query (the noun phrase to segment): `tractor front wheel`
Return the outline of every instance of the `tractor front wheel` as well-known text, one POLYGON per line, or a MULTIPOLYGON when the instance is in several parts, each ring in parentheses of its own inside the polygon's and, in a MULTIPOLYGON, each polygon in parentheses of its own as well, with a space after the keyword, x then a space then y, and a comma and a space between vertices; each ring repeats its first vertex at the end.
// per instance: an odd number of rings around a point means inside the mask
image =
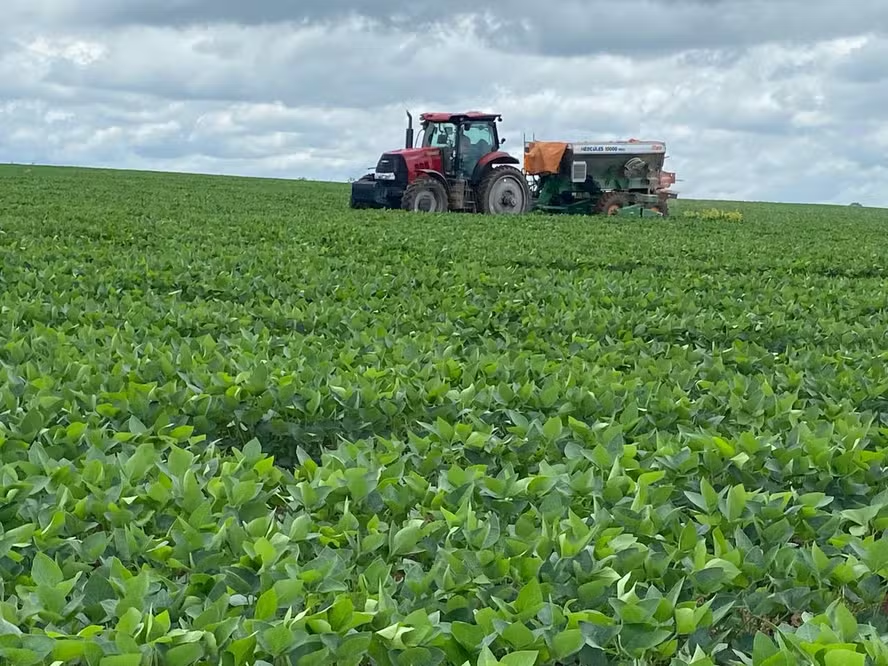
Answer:
POLYGON ((435 178, 430 176, 420 176, 407 187, 402 198, 402 209, 407 211, 439 213, 448 212, 448 199, 447 192, 443 184, 435 178))
POLYGON ((529 187, 523 173, 519 170, 509 165, 491 169, 480 182, 477 191, 478 209, 485 214, 521 214, 527 212, 530 196, 529 187))

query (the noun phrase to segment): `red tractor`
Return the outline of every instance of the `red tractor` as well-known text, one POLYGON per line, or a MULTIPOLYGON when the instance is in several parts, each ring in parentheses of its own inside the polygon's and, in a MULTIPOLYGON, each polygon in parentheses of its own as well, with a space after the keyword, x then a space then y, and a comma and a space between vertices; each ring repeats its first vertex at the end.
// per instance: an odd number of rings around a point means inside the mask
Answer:
POLYGON ((492 214, 520 214, 528 211, 530 206, 530 190, 523 172, 514 166, 520 164, 518 159, 498 149, 506 141, 498 137, 497 122, 503 120, 501 115, 476 112, 458 113, 426 113, 419 116, 422 123, 421 139, 414 148, 413 119, 409 112, 405 148, 383 153, 374 172, 364 176, 352 184, 350 207, 355 208, 399 208, 410 211, 441 212, 453 211, 492 214))

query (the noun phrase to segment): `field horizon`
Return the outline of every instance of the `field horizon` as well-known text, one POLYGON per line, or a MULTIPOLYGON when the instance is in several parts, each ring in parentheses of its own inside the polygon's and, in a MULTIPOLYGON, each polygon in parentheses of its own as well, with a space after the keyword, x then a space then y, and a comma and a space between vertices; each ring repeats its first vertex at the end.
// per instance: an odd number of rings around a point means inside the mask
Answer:
MULTIPOLYGON (((350 184, 350 180, 335 181, 294 176, 290 177, 275 176, 250 175, 216 172, 184 171, 170 171, 158 169, 128 168, 105 166, 87 166, 72 164, 39 164, 5 162, 0 165, 0 169, 27 169, 121 173, 209 178, 215 178, 250 181, 265 181, 287 183, 301 182, 308 184, 331 185, 345 187, 350 184)), ((678 205, 689 203, 699 206, 718 207, 723 206, 744 205, 814 206, 840 209, 854 206, 854 201, 846 204, 752 199, 747 200, 735 199, 689 198, 681 195, 676 201, 678 205)), ((861 207, 871 210, 888 210, 888 206, 876 206, 866 205, 861 207)), ((354 174, 353 179, 357 179, 363 172, 354 174)))

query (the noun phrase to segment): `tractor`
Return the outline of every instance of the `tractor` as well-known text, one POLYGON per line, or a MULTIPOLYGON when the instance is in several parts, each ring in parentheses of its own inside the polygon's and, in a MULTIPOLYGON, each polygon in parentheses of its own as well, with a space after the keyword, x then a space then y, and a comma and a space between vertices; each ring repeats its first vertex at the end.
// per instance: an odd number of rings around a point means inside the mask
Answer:
POLYGON ((410 211, 435 212, 461 212, 491 214, 522 214, 530 209, 530 188, 524 173, 514 165, 521 164, 518 159, 499 149, 506 140, 499 137, 497 123, 503 120, 501 115, 477 112, 455 113, 423 113, 419 118, 422 124, 420 140, 414 145, 413 116, 407 111, 408 123, 404 148, 383 153, 374 170, 353 182, 350 203, 351 208, 398 208, 410 211))

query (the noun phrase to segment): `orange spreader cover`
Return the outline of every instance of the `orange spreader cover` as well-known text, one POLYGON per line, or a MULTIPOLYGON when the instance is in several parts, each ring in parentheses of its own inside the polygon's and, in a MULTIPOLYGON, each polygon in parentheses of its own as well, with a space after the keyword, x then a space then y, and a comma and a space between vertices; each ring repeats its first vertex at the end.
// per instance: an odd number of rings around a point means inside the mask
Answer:
POLYGON ((528 150, 525 154, 525 170, 528 174, 535 175, 550 173, 557 173, 560 169, 560 164, 568 144, 564 142, 547 142, 534 142, 529 145, 528 150))

